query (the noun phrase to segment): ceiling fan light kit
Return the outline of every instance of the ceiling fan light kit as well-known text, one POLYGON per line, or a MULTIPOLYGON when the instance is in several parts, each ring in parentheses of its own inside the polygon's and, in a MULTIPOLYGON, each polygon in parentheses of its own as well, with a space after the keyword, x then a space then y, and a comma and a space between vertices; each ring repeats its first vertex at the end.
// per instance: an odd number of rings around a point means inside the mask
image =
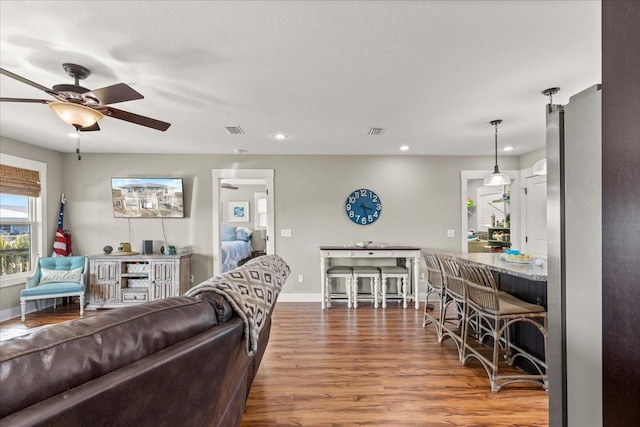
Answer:
POLYGON ((79 85, 79 81, 85 79, 91 75, 91 70, 77 64, 63 63, 63 68, 68 75, 74 79, 74 84, 59 84, 49 88, 4 69, 0 67, 1 74, 42 91, 56 100, 17 98, 0 98, 2 102, 40 103, 49 105, 64 122, 73 126, 79 131, 96 131, 101 130, 96 122, 106 116, 162 131, 166 131, 172 124, 111 107, 110 104, 142 99, 142 95, 126 84, 120 83, 98 89, 90 90, 79 85))
POLYGON ((66 123, 73 126, 77 129, 85 128, 93 126, 96 122, 104 117, 102 113, 92 108, 79 104, 57 101, 55 102, 50 102, 48 105, 58 116, 62 120, 66 123))
POLYGON ((497 186, 508 185, 511 183, 511 179, 509 175, 505 173, 500 173, 497 158, 497 144, 498 126, 503 120, 494 120, 489 123, 495 127, 495 162, 494 171, 492 174, 485 177, 483 183, 486 186, 497 186))

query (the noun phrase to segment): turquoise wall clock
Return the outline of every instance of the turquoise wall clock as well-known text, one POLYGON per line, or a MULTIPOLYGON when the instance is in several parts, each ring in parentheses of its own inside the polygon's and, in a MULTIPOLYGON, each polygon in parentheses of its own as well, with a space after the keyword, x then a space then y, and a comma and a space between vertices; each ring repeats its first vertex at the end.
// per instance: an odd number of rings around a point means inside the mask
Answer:
POLYGON ((380 217, 382 210, 382 205, 379 196, 374 192, 368 189, 358 189, 349 194, 345 202, 345 211, 349 219, 353 222, 359 225, 368 225, 373 223, 380 217))

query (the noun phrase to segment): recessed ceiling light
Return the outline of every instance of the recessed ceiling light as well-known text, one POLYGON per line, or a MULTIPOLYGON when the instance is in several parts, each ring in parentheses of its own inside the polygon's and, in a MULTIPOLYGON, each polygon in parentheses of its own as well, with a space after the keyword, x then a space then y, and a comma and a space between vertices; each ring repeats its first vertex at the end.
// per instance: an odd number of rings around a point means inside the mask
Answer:
POLYGON ((283 133, 276 133, 272 136, 276 139, 279 140, 283 140, 287 138, 289 136, 283 133))
POLYGON ((400 148, 401 151, 407 151, 411 148, 407 145, 402 145, 400 148))
POLYGON ((514 147, 512 146, 505 146, 503 149, 503 151, 513 151, 514 149, 514 147))

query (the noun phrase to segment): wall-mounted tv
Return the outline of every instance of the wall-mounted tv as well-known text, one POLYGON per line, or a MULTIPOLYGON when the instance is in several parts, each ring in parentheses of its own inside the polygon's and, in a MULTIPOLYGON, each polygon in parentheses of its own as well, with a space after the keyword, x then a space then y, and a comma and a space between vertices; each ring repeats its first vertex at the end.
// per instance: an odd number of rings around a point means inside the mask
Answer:
POLYGON ((111 178, 113 212, 115 218, 184 218, 183 182, 182 178, 111 178))

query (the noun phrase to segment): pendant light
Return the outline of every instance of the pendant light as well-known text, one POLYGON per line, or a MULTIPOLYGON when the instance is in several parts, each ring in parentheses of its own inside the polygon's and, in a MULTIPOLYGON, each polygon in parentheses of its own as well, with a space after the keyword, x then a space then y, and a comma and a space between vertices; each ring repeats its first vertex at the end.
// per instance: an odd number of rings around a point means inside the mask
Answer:
POLYGON ((511 183, 511 179, 509 175, 504 173, 500 173, 497 158, 497 144, 498 126, 503 120, 494 120, 489 123, 495 127, 495 161, 494 172, 490 175, 484 178, 483 184, 486 186, 497 186, 508 185, 511 183))

